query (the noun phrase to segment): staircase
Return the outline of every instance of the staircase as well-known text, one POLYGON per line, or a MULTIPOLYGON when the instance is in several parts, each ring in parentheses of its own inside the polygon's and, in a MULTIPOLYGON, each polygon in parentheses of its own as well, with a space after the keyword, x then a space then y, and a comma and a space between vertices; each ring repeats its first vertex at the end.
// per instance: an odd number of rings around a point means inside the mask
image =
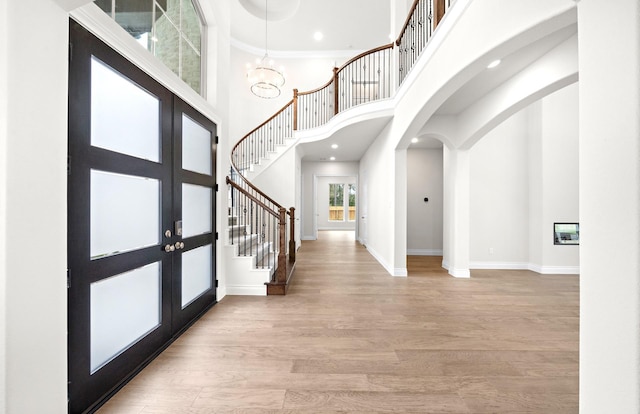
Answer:
POLYGON ((261 235, 249 224, 245 223, 242 217, 233 214, 230 207, 229 224, 224 236, 225 254, 228 265, 229 273, 234 275, 233 286, 227 286, 227 293, 245 295, 266 295, 266 284, 270 282, 277 266, 277 256, 272 242, 261 240, 261 235))
POLYGON ((230 277, 227 286, 227 294, 256 295, 285 295, 295 266, 294 208, 285 209, 249 182, 294 144, 293 141, 284 136, 277 138, 261 136, 260 127, 253 131, 258 138, 250 139, 237 145, 232 156, 232 168, 226 182, 229 186, 228 199, 228 225, 224 235, 225 251, 230 277))
POLYGON ((261 295, 268 294, 285 294, 295 267, 295 208, 287 210, 254 185, 251 180, 296 142, 291 140, 298 129, 312 129, 326 124, 337 114, 358 105, 391 97, 413 67, 445 12, 452 6, 453 0, 415 0, 399 36, 395 42, 371 50, 354 57, 339 68, 335 68, 333 78, 326 84, 312 91, 300 92, 294 88, 294 98, 275 114, 237 142, 231 153, 231 171, 226 180, 229 187, 229 220, 224 239, 229 273, 227 287, 227 294, 261 295))

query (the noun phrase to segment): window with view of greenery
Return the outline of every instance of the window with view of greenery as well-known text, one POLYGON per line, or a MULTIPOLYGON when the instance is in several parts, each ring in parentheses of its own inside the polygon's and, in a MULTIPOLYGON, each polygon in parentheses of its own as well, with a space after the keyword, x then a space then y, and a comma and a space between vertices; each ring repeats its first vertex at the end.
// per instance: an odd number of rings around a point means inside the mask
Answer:
POLYGON ((95 3, 148 50, 157 57, 170 69, 198 93, 202 93, 202 81, 202 35, 203 25, 199 14, 192 0, 95 0, 95 3))
POLYGON ((356 195, 356 186, 353 184, 349 184, 349 201, 348 208, 349 206, 348 219, 350 221, 355 221, 355 217, 356 195))
POLYGON ((344 221, 344 184, 329 184, 329 221, 344 221))

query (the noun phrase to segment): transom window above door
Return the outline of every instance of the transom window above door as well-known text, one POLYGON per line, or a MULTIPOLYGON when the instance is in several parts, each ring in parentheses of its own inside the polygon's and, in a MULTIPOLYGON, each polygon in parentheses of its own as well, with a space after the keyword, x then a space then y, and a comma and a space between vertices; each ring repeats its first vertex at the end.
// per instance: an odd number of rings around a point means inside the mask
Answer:
POLYGON ((198 93, 202 94, 202 45, 203 25, 201 16, 193 0, 95 0, 95 4, 109 15, 141 44, 198 93))

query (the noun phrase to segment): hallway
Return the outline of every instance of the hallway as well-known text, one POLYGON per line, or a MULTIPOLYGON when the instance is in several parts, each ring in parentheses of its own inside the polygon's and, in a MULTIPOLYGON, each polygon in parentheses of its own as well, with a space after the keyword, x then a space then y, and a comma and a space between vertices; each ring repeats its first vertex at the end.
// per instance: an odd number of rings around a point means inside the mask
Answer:
POLYGON ((415 413, 578 413, 578 343, 579 313, 578 276, 545 276, 527 271, 472 271, 472 279, 455 279, 431 265, 420 266, 421 258, 409 258, 409 278, 392 278, 353 237, 353 232, 322 232, 317 241, 302 241, 293 283, 285 297, 253 297, 227 296, 97 412, 101 414, 178 413, 375 413, 392 412, 415 413))

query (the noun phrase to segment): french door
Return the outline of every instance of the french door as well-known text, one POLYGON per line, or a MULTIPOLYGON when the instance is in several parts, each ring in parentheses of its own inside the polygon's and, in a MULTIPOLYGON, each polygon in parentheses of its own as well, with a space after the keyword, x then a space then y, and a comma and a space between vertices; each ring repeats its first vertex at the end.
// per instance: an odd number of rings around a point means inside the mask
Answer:
POLYGON ((215 252, 215 147, 216 125, 77 24, 71 20, 70 32, 68 214, 68 321, 69 413, 81 413, 91 409, 121 386, 216 301, 215 252))

